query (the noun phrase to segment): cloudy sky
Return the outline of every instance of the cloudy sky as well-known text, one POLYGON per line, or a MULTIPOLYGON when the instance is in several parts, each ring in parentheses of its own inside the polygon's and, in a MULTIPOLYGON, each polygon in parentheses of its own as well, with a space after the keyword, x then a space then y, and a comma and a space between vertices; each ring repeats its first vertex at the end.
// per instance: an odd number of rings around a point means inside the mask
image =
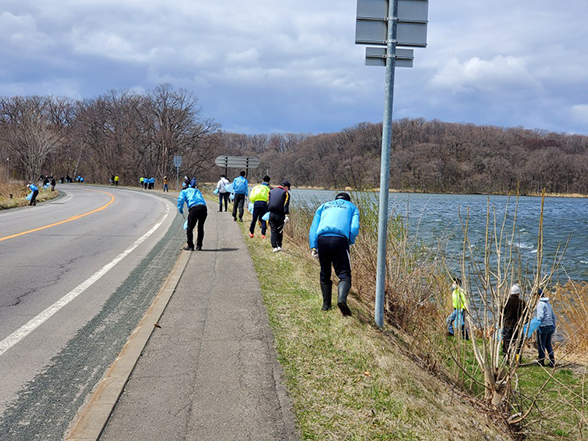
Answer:
MULTIPOLYGON (((214 118, 225 130, 243 133, 297 132, 312 133, 335 132, 362 122, 382 122, 384 95, 384 67, 365 66, 365 45, 355 45, 356 0, 0 0, 0 95, 55 95, 79 99, 96 97, 113 89, 150 90, 163 82, 195 92, 206 116, 214 118)), ((421 118, 481 125, 516 126, 560 132, 588 134, 588 2, 584 0, 430 0, 427 49, 415 49, 414 67, 395 70, 394 118, 421 118)))

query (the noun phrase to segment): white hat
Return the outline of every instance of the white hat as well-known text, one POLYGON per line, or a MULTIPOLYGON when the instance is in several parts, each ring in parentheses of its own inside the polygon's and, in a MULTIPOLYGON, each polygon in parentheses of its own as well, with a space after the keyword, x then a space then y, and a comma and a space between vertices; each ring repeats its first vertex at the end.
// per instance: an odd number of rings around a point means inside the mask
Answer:
POLYGON ((510 294, 513 295, 517 295, 521 294, 521 291, 519 286, 517 285, 519 284, 514 284, 511 288, 510 290, 510 294))

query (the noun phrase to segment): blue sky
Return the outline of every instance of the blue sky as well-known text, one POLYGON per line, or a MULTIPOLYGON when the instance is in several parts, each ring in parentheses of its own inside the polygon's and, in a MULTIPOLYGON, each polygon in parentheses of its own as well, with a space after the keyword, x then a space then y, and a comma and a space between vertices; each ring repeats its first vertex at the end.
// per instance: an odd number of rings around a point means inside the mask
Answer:
MULTIPOLYGON (((0 19, 0 95, 55 95, 79 99, 96 97, 112 89, 149 90, 164 82, 195 92, 206 116, 214 118, 224 130, 245 133, 295 132, 306 133, 335 132, 362 122, 381 122, 383 113, 385 68, 365 66, 365 46, 355 44, 356 0, 217 0, 213 1, 191 0, 2 0, 0 19)), ((397 68, 395 81, 394 118, 412 118, 511 127, 516 126, 560 132, 588 134, 588 26, 588 2, 584 0, 564 0, 558 3, 545 0, 430 0, 429 8, 428 47, 415 50, 414 68, 397 68)))

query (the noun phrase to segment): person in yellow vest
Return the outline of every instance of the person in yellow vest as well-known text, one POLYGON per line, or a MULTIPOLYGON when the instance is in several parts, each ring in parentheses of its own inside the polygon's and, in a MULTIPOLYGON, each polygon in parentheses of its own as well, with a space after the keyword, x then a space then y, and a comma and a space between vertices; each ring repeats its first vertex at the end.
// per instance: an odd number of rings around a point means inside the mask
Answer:
POLYGON ((465 291, 459 286, 461 281, 457 278, 453 279, 451 296, 452 300, 453 312, 448 316, 446 320, 448 328, 447 336, 454 336, 454 323, 462 332, 466 339, 468 338, 467 330, 465 328, 465 318, 464 314, 467 309, 467 301, 465 291))
POLYGON ((117 186, 118 186, 119 181, 119 177, 120 176, 116 175, 114 177, 114 185, 117 186))
POLYGON ((252 219, 249 230, 250 239, 254 237, 255 226, 258 221, 261 227, 261 236, 263 240, 266 234, 267 226, 266 221, 262 219, 268 210, 268 204, 270 188, 269 183, 271 178, 267 175, 263 177, 263 182, 253 187, 248 198, 253 204, 253 208, 252 219))

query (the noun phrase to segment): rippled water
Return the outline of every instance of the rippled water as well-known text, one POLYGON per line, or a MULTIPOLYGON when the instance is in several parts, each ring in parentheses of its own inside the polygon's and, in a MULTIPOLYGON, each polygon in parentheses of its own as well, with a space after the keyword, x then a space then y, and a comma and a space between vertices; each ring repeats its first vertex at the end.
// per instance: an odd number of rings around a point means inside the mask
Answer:
MULTIPOLYGON (((469 214, 468 237, 473 246, 472 252, 478 255, 483 252, 488 206, 489 201, 491 212, 495 212, 497 221, 500 227, 508 205, 507 232, 509 238, 512 230, 512 220, 516 210, 516 225, 514 239, 514 244, 521 257, 522 264, 532 270, 536 264, 539 222, 541 203, 541 197, 521 197, 517 200, 506 196, 417 194, 409 193, 390 193, 389 202, 391 213, 407 218, 410 232, 426 244, 433 246, 440 240, 444 240, 446 253, 450 263, 457 263, 461 255, 464 234, 460 224, 460 211, 463 219, 469 214)), ((545 199, 544 210, 543 243, 544 252, 543 269, 548 270, 558 248, 563 249, 567 244, 560 267, 554 279, 564 282, 569 278, 575 280, 588 281, 588 198, 572 198, 550 197, 545 199)), ((292 204, 317 204, 331 199, 336 195, 334 191, 292 190, 292 204)), ((377 200, 379 194, 373 194, 377 200)))

